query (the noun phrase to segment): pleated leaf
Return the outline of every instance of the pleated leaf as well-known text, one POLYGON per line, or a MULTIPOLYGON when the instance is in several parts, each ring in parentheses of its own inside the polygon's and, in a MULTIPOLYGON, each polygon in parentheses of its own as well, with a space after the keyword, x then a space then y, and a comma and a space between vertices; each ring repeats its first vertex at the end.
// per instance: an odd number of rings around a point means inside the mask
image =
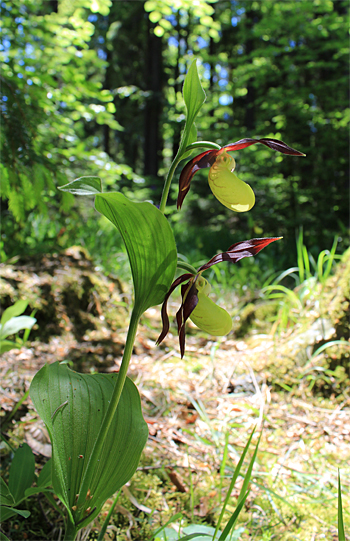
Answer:
POLYGON ((52 444, 52 480, 54 491, 65 505, 72 520, 79 528, 86 525, 98 515, 104 502, 118 490, 132 477, 138 465, 140 456, 148 437, 147 425, 143 418, 138 390, 131 380, 127 378, 121 396, 108 436, 103 447, 98 466, 94 471, 86 500, 82 505, 76 506, 77 498, 85 472, 117 379, 118 374, 80 374, 71 370, 64 364, 56 363, 44 366, 35 376, 30 387, 30 395, 37 411, 46 424, 52 444))
POLYGON ((129 200, 120 193, 97 194, 95 202, 96 209, 107 218, 116 226, 123 238, 128 254, 133 278, 135 294, 135 311, 141 314, 150 307, 162 303, 167 292, 173 280, 177 263, 177 254, 175 240, 170 225, 162 213, 154 206, 148 202, 136 203, 129 200))

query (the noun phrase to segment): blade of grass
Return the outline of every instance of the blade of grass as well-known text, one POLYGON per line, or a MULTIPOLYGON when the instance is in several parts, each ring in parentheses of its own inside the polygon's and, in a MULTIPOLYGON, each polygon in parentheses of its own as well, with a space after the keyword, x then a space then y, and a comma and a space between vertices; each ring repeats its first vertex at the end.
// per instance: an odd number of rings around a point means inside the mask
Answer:
POLYGON ((269 488, 255 481, 253 483, 261 489, 268 492, 281 501, 290 507, 295 511, 297 509, 293 505, 281 496, 269 488))
POLYGON ((117 494, 112 504, 105 520, 103 524, 97 540, 98 541, 103 541, 109 522, 115 507, 117 503, 122 490, 123 489, 120 489, 117 494))
POLYGON ((332 267, 335 257, 335 252, 337 247, 338 239, 337 235, 334 239, 332 247, 328 257, 327 265, 325 270, 323 272, 323 261, 322 263, 321 272, 318 276, 319 280, 323 283, 328 277, 331 271, 332 267))
POLYGON ((338 541, 345 541, 345 534, 343 518, 342 501, 341 489, 340 474, 340 473, 338 468, 338 541))
POLYGON ((228 446, 229 432, 227 431, 225 435, 225 445, 224 449, 223 456, 220 468, 220 480, 219 495, 219 499, 222 492, 222 483, 224 475, 225 469, 228 453, 228 446))
POLYGON ((310 262, 309 257, 306 246, 303 243, 302 247, 303 261, 304 261, 305 273, 306 279, 308 279, 311 277, 310 268, 310 262))
MULTIPOLYGON (((249 491, 246 492, 246 493, 239 502, 234 512, 229 520, 218 541, 225 541, 229 533, 235 524, 244 504, 249 493, 249 491)), ((215 534, 213 540, 214 541, 215 541, 215 534)))
POLYGON ((303 242, 303 232, 302 228, 300 228, 297 240, 297 261, 299 272, 300 283, 304 282, 305 276, 305 272, 303 258, 302 250, 303 242))
POLYGON ((166 524, 157 529, 152 535, 151 539, 153 539, 160 533, 170 524, 178 520, 182 519, 182 514, 180 513, 178 513, 174 515, 166 522, 166 524))
MULTIPOLYGON (((229 486, 219 518, 215 531, 213 538, 215 540, 216 535, 220 527, 225 510, 229 500, 236 481, 243 463, 245 457, 250 445, 251 441, 256 429, 255 426, 252 432, 244 449, 240 459, 236 467, 229 486)), ((259 440, 260 442, 260 437, 259 440)))

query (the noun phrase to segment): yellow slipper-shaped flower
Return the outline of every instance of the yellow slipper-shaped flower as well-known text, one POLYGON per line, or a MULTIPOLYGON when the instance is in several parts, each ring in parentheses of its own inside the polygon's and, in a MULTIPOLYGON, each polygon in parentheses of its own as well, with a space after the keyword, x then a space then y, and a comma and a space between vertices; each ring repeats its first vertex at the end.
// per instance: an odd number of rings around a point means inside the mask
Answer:
POLYGON ((179 309, 176 314, 176 320, 177 324, 181 357, 185 354, 186 321, 190 318, 197 327, 215 336, 223 336, 229 333, 232 328, 232 321, 230 315, 222 308, 218 306, 208 297, 211 287, 207 280, 202 276, 202 272, 223 261, 228 261, 235 263, 246 257, 250 257, 254 256, 270 243, 277 240, 282 237, 276 237, 272 238, 259 238, 235 243, 225 252, 216 254, 206 263, 193 272, 187 272, 176 278, 172 284, 164 299, 161 311, 162 321, 163 325, 161 333, 156 342, 158 345, 163 341, 170 329, 170 324, 167 309, 167 304, 170 296, 175 289, 181 285, 181 295, 182 301, 179 309))
POLYGON ((245 212, 250 210, 255 204, 255 196, 251 187, 246 183, 238 178, 233 172, 235 168, 235 160, 225 151, 217 157, 210 169, 208 179, 210 187, 215 197, 226 207, 237 212, 245 212))
MULTIPOLYGON (((304 156, 306 155, 288 146, 282 141, 270 138, 263 138, 259 139, 245 138, 234 143, 230 143, 221 148, 212 149, 212 143, 210 143, 211 149, 200 153, 189 161, 182 170, 179 179, 179 190, 177 202, 177 208, 180 209, 187 194, 189 192, 192 179, 196 172, 204 168, 210 168, 209 179, 209 183, 213 193, 221 203, 230 209, 239 212, 245 212, 251 209, 255 202, 255 196, 250 186, 238 178, 233 172, 235 165, 235 161, 226 153, 229 152, 243 149, 257 143, 260 143, 267 147, 286 155, 299 156, 304 156)), ((203 142, 203 147, 207 147, 207 142, 203 142)))

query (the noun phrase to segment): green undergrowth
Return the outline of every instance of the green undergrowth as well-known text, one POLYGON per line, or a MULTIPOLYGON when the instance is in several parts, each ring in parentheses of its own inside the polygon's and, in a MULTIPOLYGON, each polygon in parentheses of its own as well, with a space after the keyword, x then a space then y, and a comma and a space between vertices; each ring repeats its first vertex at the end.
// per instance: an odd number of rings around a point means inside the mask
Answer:
MULTIPOLYGON (((227 388, 225 396, 220 395, 223 385, 218 379, 221 372, 216 357, 221 342, 215 343, 203 354, 190 348, 186 360, 170 356, 161 363, 183 368, 187 380, 192 382, 204 372, 210 363, 212 374, 210 381, 204 380, 200 403, 194 389, 187 395, 171 372, 160 388, 157 376, 148 376, 146 387, 151 396, 144 406, 144 416, 162 427, 149 442, 142 457, 139 470, 119 497, 104 538, 122 541, 151 541, 156 530, 169 522, 168 529, 196 525, 215 526, 236 464, 251 428, 259 419, 263 421, 262 439, 253 473, 250 493, 236 525, 236 539, 247 541, 336 540, 337 536, 337 474, 341 471, 345 532, 349 531, 350 518, 349 421, 349 349, 347 343, 349 334, 350 254, 348 249, 324 279, 294 270, 285 279, 293 273, 299 276, 299 283, 289 289, 301 304, 293 304, 295 298, 287 293, 276 298, 262 297, 258 288, 237 293, 229 277, 217 282, 215 292, 219 302, 229 306, 234 318, 234 335, 228 338, 245 344, 248 364, 238 374, 243 377, 249 365, 256 375, 259 390, 265 383, 272 393, 261 417, 260 406, 250 399, 255 388, 233 395, 227 388), (223 401, 233 399, 233 417, 229 411, 224 417, 215 415, 218 397, 223 401), (183 415, 176 410, 180 403, 185 404, 194 420, 178 422, 176 434, 172 432, 173 421, 183 415), (286 324, 282 317, 286 306, 290 308, 291 315, 286 324)), ((78 332, 101 341, 104 325, 113 332, 124 326, 128 312, 128 290, 116 279, 105 281, 97 274, 93 279, 94 267, 86 254, 78 251, 49 259, 39 273, 38 267, 25 276, 18 263, 6 277, 5 287, 12 303, 25 288, 43 305, 37 307, 36 317, 51 305, 43 296, 46 291, 55 291, 59 302, 57 309, 64 313, 68 305, 65 326, 74 328, 76 321, 69 309, 69 298, 77 305, 82 301, 91 308, 87 313, 88 324, 78 332), (120 319, 113 322, 115 309, 120 319), (40 280, 33 282, 35 272, 40 280)), ((32 512, 29 521, 18 517, 4 523, 3 529, 12 541, 23 540, 59 539, 64 523, 43 494, 26 499, 24 508, 32 512)), ((104 520, 113 502, 109 500, 90 530, 82 532, 81 541, 97 540, 104 520)), ((17 446, 25 438, 21 417, 10 429, 12 445, 17 446)), ((238 479, 222 523, 227 521, 237 502, 241 480, 238 479)), ((190 326, 188 334, 190 345, 195 336, 198 344, 207 344, 208 338, 190 326)), ((2 472, 6 479, 11 457, 6 446, 2 446, 2 472)), ((156 335, 155 321, 145 316, 144 333, 156 335)), ((222 343, 227 355, 223 364, 234 364, 233 354, 222 343)), ((37 473, 46 459, 36 456, 37 473)), ((73 366, 80 371, 78 353, 73 366)), ((134 378, 141 377, 136 369, 134 378)))

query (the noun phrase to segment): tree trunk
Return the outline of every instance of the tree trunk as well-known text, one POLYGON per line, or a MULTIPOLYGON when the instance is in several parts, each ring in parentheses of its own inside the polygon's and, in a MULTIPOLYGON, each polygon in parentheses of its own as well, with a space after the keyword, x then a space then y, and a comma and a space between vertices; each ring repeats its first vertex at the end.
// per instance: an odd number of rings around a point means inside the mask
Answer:
POLYGON ((163 77, 162 54, 162 43, 161 38, 157 37, 151 32, 152 24, 148 21, 148 29, 147 52, 145 67, 146 67, 145 79, 147 87, 151 94, 146 101, 144 120, 144 174, 157 176, 159 167, 159 158, 161 151, 160 119, 162 108, 162 81, 163 77))

